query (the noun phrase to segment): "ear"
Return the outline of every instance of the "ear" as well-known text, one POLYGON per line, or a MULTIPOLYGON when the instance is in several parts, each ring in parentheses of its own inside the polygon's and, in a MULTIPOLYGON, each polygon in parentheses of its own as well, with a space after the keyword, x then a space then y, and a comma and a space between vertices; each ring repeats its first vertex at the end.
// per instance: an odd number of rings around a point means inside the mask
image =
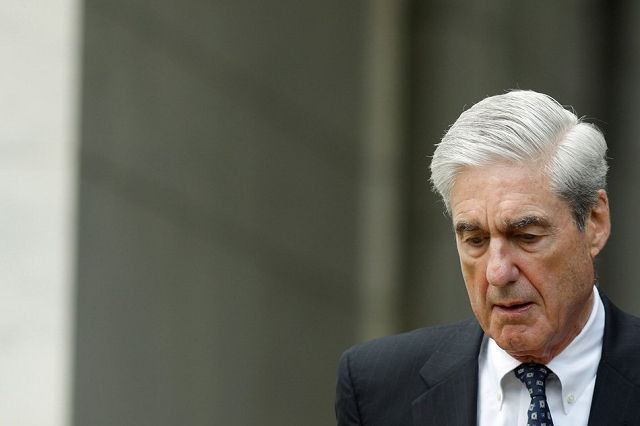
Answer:
POLYGON ((587 217, 585 225, 585 231, 587 234, 587 241, 589 245, 590 254, 592 259, 595 258, 605 245, 610 234, 610 215, 608 199, 605 189, 598 190, 598 198, 587 217))

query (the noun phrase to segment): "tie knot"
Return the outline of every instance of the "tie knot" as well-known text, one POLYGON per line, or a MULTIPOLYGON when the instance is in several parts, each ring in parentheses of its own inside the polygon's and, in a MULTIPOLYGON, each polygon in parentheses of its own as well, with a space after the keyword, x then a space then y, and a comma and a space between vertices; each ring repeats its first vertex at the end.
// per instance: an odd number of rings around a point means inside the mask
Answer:
POLYGON ((551 372, 545 365, 532 363, 522 364, 514 370, 516 377, 523 382, 532 396, 541 395, 545 395, 545 381, 551 372))

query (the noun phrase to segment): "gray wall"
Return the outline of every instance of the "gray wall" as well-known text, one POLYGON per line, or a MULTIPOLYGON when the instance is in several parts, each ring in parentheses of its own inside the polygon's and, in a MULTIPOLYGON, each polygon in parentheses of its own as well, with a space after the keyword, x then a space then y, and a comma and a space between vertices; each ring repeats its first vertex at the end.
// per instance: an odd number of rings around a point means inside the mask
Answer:
POLYGON ((343 350, 363 338, 471 316, 448 219, 428 186, 428 165, 433 146, 466 105, 516 86, 543 91, 601 121, 612 150, 611 195, 615 232, 598 265, 603 289, 624 307, 639 314, 640 291, 630 278, 638 274, 633 247, 638 234, 633 181, 637 180, 636 116, 638 93, 634 18, 640 11, 624 9, 618 2, 400 1, 343 2, 335 1, 87 1, 85 5, 78 258, 78 288, 74 412, 75 425, 332 425, 336 361, 343 350))
POLYGON ((356 312, 353 308, 358 155, 363 12, 358 2, 321 1, 317 2, 90 1, 85 4, 85 32, 79 240, 77 355, 74 411, 76 425, 325 425, 332 422, 335 369, 339 354, 355 341, 356 312))

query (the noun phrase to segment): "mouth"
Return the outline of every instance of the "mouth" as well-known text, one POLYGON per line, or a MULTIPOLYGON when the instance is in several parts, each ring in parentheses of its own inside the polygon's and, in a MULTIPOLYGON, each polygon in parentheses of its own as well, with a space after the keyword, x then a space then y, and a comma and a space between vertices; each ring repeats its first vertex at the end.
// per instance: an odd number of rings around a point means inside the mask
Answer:
POLYGON ((525 313, 530 308, 534 305, 533 302, 508 302, 510 303, 496 304, 495 307, 501 312, 507 314, 512 314, 525 313))

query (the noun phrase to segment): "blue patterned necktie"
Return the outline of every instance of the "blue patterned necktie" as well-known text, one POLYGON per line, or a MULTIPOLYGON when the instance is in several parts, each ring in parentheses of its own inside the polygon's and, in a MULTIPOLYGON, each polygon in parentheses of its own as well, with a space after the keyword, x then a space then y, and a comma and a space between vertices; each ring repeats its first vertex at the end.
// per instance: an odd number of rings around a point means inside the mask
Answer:
POLYGON ((545 391, 545 381, 551 371, 545 366, 541 364, 530 363, 528 364, 522 364, 514 370, 515 375, 523 382, 528 390, 531 397, 531 402, 528 412, 528 426, 553 426, 553 422, 551 416, 548 406, 545 391))

